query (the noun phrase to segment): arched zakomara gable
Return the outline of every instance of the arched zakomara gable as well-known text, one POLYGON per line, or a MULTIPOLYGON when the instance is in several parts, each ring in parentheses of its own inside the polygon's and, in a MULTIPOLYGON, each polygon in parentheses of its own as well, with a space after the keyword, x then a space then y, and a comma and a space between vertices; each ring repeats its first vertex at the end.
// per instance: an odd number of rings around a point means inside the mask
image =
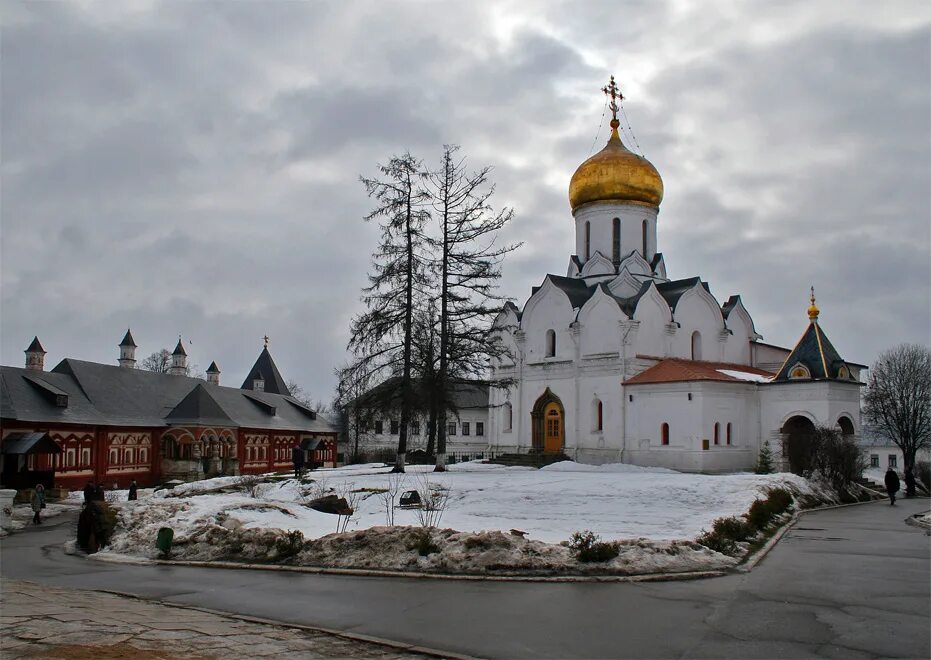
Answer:
POLYGON ((562 401, 547 387, 542 395, 537 399, 531 411, 532 423, 532 451, 546 453, 559 453, 563 451, 565 443, 565 412, 562 401))

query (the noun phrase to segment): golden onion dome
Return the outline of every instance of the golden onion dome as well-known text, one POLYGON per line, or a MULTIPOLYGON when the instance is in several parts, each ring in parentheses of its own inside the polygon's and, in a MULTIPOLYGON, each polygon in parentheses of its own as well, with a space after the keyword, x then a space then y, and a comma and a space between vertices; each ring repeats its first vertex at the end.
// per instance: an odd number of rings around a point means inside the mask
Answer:
POLYGON ((616 119, 611 122, 612 132, 607 144, 602 150, 585 161, 578 167, 571 179, 569 189, 569 201, 573 212, 582 205, 592 202, 630 202, 655 207, 659 206, 663 197, 663 183, 658 171, 647 159, 628 150, 621 141, 617 130, 619 123, 616 119))

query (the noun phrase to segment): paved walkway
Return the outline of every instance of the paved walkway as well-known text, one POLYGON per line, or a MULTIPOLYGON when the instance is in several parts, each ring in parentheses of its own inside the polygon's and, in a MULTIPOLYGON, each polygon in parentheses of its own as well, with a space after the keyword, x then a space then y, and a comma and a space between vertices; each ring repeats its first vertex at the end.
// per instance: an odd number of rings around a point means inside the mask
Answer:
POLYGON ((482 657, 567 658, 697 658, 828 658, 930 658, 929 625, 931 621, 931 539, 924 530, 905 524, 907 516, 929 509, 929 499, 902 500, 894 508, 883 502, 806 514, 751 573, 697 581, 653 583, 510 583, 378 578, 152 565, 111 564, 63 554, 61 546, 74 532, 70 520, 30 529, 1 540, 3 577, 82 589, 109 589, 167 602, 385 638, 482 657))
POLYGON ((244 658, 284 655, 296 658, 422 658, 426 656, 401 652, 378 645, 343 638, 322 632, 268 625, 181 607, 171 606, 104 593, 43 586, 23 581, 3 580, 0 584, 0 654, 4 658, 32 657, 107 660, 111 658, 142 659, 169 658, 244 658))

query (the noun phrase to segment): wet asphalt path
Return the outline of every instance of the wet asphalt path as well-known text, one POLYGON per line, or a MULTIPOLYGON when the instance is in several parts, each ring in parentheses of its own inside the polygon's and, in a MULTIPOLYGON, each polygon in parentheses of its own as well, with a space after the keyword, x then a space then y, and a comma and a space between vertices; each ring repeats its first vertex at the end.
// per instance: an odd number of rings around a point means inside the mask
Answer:
POLYGON ((75 530, 71 516, 0 540, 0 572, 2 576, 64 587, 112 590, 165 601, 377 636, 481 657, 686 658, 708 657, 787 658, 862 658, 885 657, 929 658, 931 621, 931 538, 922 530, 904 523, 905 517, 929 508, 929 500, 903 500, 895 507, 880 503, 806 514, 752 573, 698 581, 653 583, 566 584, 479 582, 355 577, 182 567, 109 564, 63 554, 61 545, 75 530))

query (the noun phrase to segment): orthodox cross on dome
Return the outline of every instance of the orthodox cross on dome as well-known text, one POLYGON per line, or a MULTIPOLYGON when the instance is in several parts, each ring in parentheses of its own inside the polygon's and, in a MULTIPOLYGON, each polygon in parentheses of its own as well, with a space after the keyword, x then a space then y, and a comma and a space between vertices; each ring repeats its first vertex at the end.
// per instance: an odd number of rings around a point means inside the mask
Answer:
POLYGON ((267 348, 268 347, 269 339, 268 335, 267 334, 263 336, 264 343, 264 347, 267 348))
POLYGON ((601 91, 607 96, 610 97, 609 107, 612 112, 612 119, 611 124, 612 128, 616 128, 619 126, 619 122, 617 118, 617 113, 619 109, 618 101, 623 101, 624 98, 616 83, 613 75, 611 75, 608 85, 604 86, 601 91))
POLYGON ((811 286, 810 293, 810 306, 808 309, 808 316, 811 321, 817 321, 820 311, 816 304, 816 300, 813 286, 811 286))

